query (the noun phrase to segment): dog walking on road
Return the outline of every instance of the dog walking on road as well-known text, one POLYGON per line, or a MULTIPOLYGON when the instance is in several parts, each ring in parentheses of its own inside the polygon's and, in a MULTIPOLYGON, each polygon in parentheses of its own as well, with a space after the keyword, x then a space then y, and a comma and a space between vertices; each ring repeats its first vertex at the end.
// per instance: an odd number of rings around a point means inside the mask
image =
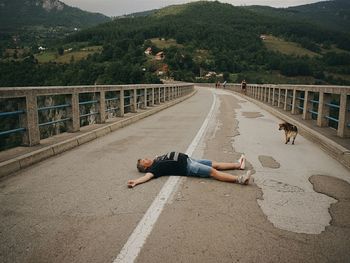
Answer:
POLYGON ((296 136, 297 136, 298 132, 298 131, 297 127, 289 123, 285 122, 281 124, 279 124, 279 130, 284 130, 285 132, 285 144, 287 144, 293 136, 293 138, 292 144, 294 144, 296 136))

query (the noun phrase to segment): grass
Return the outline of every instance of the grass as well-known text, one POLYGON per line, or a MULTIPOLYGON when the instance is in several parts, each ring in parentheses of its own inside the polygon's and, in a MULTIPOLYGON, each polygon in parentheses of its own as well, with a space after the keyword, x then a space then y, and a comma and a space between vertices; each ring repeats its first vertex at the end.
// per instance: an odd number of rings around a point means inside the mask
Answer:
POLYGON ((350 54, 350 51, 345 50, 337 48, 335 45, 332 45, 330 49, 327 49, 321 48, 323 54, 327 53, 328 52, 341 53, 345 53, 350 54))
POLYGON ((238 74, 230 74, 230 81, 233 82, 238 82, 240 81, 239 76, 244 76, 248 83, 249 82, 263 84, 269 83, 278 84, 314 84, 315 80, 314 78, 310 76, 306 76, 288 77, 281 74, 277 71, 261 71, 259 72, 245 72, 238 74))
POLYGON ((35 57, 38 61, 40 63, 48 63, 55 60, 56 58, 56 54, 55 52, 51 52, 47 51, 48 52, 42 52, 36 55, 35 56, 35 57))
POLYGON ((168 48, 172 46, 181 47, 183 46, 179 44, 178 44, 175 39, 168 39, 166 40, 162 38, 162 39, 157 38, 154 38, 150 39, 152 43, 160 49, 168 48))
POLYGON ((84 47, 77 51, 65 51, 63 55, 59 56, 56 52, 52 51, 46 51, 36 55, 35 57, 38 61, 40 63, 45 63, 54 62, 58 63, 65 64, 71 63, 72 59, 72 57, 74 62, 79 61, 88 57, 88 55, 101 52, 102 50, 102 46, 90 46, 88 47, 84 47))
POLYGON ((175 15, 180 13, 186 9, 188 7, 185 5, 174 5, 170 6, 163 8, 152 15, 156 17, 161 17, 171 15, 175 15))
POLYGON ((329 75, 335 78, 342 79, 348 81, 350 81, 350 75, 345 74, 341 74, 333 73, 326 72, 326 75, 329 75))
POLYGON ((275 37, 271 35, 267 35, 265 40, 263 40, 264 43, 268 50, 277 51, 283 54, 299 56, 308 56, 312 57, 319 56, 319 54, 311 51, 302 47, 301 46, 301 45, 294 42, 286 41, 280 38, 275 37))

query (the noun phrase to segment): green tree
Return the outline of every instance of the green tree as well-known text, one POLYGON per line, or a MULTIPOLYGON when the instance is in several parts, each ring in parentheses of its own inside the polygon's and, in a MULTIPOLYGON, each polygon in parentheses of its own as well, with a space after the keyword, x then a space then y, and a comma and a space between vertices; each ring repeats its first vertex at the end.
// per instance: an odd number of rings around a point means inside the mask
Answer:
POLYGON ((58 55, 62 56, 64 54, 64 50, 63 47, 58 47, 57 50, 58 55))

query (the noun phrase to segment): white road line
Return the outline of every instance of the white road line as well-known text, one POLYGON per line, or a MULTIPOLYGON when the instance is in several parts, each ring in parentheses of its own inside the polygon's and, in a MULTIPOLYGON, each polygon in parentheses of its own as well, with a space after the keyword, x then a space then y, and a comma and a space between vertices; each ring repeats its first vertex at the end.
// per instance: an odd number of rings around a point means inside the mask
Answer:
MULTIPOLYGON (((112 263, 130 263, 134 262, 142 248, 147 238, 151 232, 157 220, 169 198, 171 194, 176 187, 180 180, 180 177, 176 176, 170 176, 153 202, 141 220, 132 233, 117 257, 112 263)), ((212 90, 213 97, 213 101, 212 106, 207 116, 200 129, 191 143, 188 147, 185 153, 191 156, 196 148, 200 140, 205 133, 209 122, 213 114, 215 108, 216 100, 216 96, 212 90)))

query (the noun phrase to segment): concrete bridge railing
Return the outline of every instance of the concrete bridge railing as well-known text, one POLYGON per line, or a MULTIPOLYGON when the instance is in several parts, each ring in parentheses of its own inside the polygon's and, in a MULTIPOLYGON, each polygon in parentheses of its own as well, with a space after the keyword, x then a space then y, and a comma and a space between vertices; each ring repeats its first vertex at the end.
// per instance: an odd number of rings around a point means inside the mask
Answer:
MULTIPOLYGON (((261 85, 257 84, 249 85, 248 83, 246 95, 275 107, 280 108, 294 115, 301 114, 303 120, 315 120, 318 127, 331 127, 337 130, 337 136, 344 138, 350 136, 350 87, 346 86, 332 86, 310 85, 275 85, 269 84, 261 85)), ((228 84, 226 87, 237 92, 242 92, 240 84, 228 84)))
POLYGON ((248 85, 247 90, 247 95, 276 107, 282 108, 286 111, 290 111, 292 115, 301 114, 303 120, 315 120, 318 127, 327 127, 327 126, 335 128, 339 137, 346 137, 350 136, 350 87, 328 86, 284 85, 248 85))
POLYGON ((46 87, 0 88, 0 120, 3 124, 15 119, 16 127, 4 129, 6 125, 1 125, 0 136, 1 141, 4 137, 14 134, 21 136, 22 145, 31 146, 40 144, 41 136, 41 128, 55 126, 59 134, 60 126, 56 124, 62 124, 67 132, 75 132, 79 131, 81 126, 97 123, 104 123, 108 118, 115 117, 122 117, 129 112, 136 112, 140 109, 170 101, 188 94, 194 90, 193 84, 182 84, 123 85, 83 86, 46 87))

